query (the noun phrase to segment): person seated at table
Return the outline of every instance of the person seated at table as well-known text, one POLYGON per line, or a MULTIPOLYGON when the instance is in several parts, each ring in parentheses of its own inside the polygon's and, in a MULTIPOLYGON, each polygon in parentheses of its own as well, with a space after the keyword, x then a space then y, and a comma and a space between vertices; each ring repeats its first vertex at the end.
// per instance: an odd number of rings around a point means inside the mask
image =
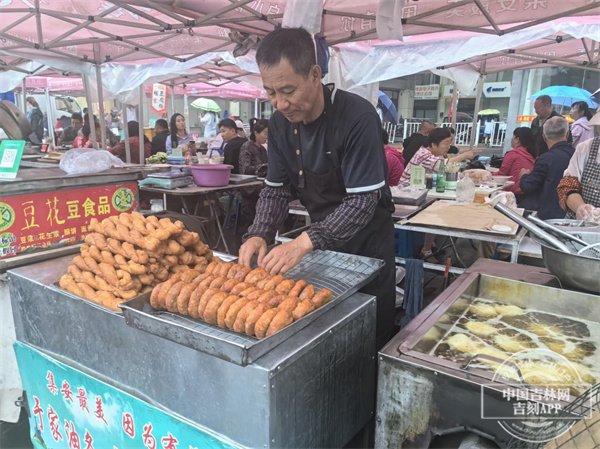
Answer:
POLYGON ((432 130, 436 128, 436 124, 428 120, 423 120, 420 124, 417 132, 413 133, 413 134, 403 141, 404 150, 403 153, 403 157, 406 165, 408 164, 412 158, 420 148, 426 144, 427 138, 432 130))
POLYGON ((166 140, 170 134, 168 124, 165 119, 156 119, 155 126, 154 130, 155 134, 151 142, 151 154, 153 155, 159 152, 166 152, 166 140))
POLYGON ((233 174, 240 174, 240 154, 241 146, 248 140, 238 136, 238 127, 234 121, 230 119, 224 119, 219 122, 219 127, 220 133, 223 139, 222 154, 224 157, 224 164, 232 165, 234 167, 231 172, 233 174))
MULTIPOLYGON (((451 132, 448 128, 435 128, 429 134, 427 141, 415 154, 408 163, 401 177, 400 181, 406 183, 410 182, 410 177, 413 169, 417 166, 421 166, 426 170, 435 171, 439 166, 441 162, 447 155, 453 140, 451 132)), ((468 159, 472 159, 476 153, 472 150, 468 150, 448 158, 448 162, 461 162, 468 159)))
MULTIPOLYGON (((120 139, 107 127, 105 127, 106 146, 111 147, 118 143, 120 139)), ((99 142, 101 138, 101 130, 100 123, 97 117, 94 114, 93 119, 95 124, 95 128, 96 138, 99 142)), ((89 115, 84 113, 83 118, 84 127, 89 121, 89 115)))
POLYGON ((80 113, 74 112, 71 117, 70 121, 70 125, 63 129, 58 139, 58 144, 63 145, 72 144, 75 139, 78 135, 83 126, 83 118, 80 113))
POLYGON ((572 104, 570 114, 574 121, 570 126, 571 142, 574 148, 576 148, 578 144, 590 139, 594 138, 594 132, 592 127, 589 122, 593 115, 590 110, 588 104, 584 101, 579 101, 572 104))
POLYGON ((239 173, 245 175, 255 175, 261 177, 265 177, 267 168, 267 151, 264 145, 266 144, 268 136, 268 120, 264 119, 258 119, 254 118, 250 120, 250 139, 241 145, 240 149, 239 164, 239 173))
MULTIPOLYGON (((560 207, 567 212, 567 218, 585 220, 590 220, 590 215, 594 208, 600 208, 600 196, 599 192, 600 180, 600 137, 596 137, 578 144, 557 188, 560 207)), ((590 125, 600 126, 600 111, 590 121, 590 125)))
MULTIPOLYGON (((174 113, 171 117, 169 126, 170 134, 166 137, 165 144, 166 153, 171 156, 173 150, 181 146, 187 148, 189 144, 192 140, 192 136, 187 131, 185 117, 179 113, 174 113)), ((185 151, 182 151, 182 156, 185 156, 185 151)))
POLYGON ((518 203, 522 194, 520 186, 521 172, 526 171, 530 172, 533 169, 536 157, 536 146, 533 133, 529 127, 519 127, 514 130, 511 142, 511 149, 505 155, 501 166, 497 174, 501 176, 511 176, 511 180, 514 184, 504 189, 513 192, 518 203))
POLYGON ((83 126, 79 135, 73 140, 72 144, 73 148, 94 148, 93 142, 91 139, 91 126, 87 123, 83 125, 83 126))
POLYGON ((523 193, 519 206, 529 210, 534 210, 538 212, 538 217, 544 220, 561 218, 565 217, 565 212, 560 206, 557 191, 558 185, 575 151, 571 144, 567 142, 567 138, 569 130, 569 124, 565 118, 559 116, 547 119, 543 126, 542 135, 549 149, 546 153, 540 155, 537 159, 531 172, 525 169, 521 170, 520 188, 523 193))
POLYGON ((391 186, 397 186, 404 170, 404 159, 399 149, 389 144, 389 135, 387 131, 382 128, 382 137, 388 170, 388 184, 391 186))
MULTIPOLYGON (((129 144, 131 160, 131 163, 136 164, 142 163, 143 161, 140 162, 139 151, 140 147, 139 142, 139 123, 136 121, 129 121, 127 124, 128 134, 129 138, 127 140, 129 144)), ((126 147, 125 140, 108 149, 111 153, 126 162, 126 147)), ((144 134, 144 158, 147 158, 151 156, 151 144, 147 137, 144 134)))

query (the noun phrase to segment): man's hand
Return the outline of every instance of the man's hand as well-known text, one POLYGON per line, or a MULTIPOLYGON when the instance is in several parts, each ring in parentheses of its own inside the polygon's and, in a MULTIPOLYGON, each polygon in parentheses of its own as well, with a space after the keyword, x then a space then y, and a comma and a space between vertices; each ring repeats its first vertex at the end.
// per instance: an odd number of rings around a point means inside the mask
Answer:
POLYGON ((273 275, 282 274, 297 265, 304 256, 313 250, 313 245, 307 233, 303 232, 299 237, 289 242, 277 246, 270 251, 261 262, 259 259, 259 265, 273 275))
POLYGON ((266 241, 261 237, 255 236, 250 238, 240 247, 239 254, 239 263, 250 267, 251 261, 253 256, 258 253, 258 263, 260 266, 267 252, 267 246, 266 241))
POLYGON ((589 220, 591 221, 594 211, 595 207, 590 204, 581 204, 577 209, 576 214, 576 218, 579 220, 585 220, 583 221, 589 220))

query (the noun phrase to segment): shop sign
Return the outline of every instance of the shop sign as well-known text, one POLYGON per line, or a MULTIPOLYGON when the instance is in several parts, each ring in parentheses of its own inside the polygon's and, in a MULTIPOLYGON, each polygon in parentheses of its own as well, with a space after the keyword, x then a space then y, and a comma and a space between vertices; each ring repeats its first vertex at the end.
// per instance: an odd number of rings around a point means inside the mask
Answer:
POLYGON ((536 117, 536 115, 518 115, 517 118, 517 122, 519 123, 523 123, 532 122, 536 117))
POLYGON ((17 342, 14 346, 23 386, 27 393, 31 437, 34 447, 50 447, 54 449, 99 449, 108 448, 129 449, 198 449, 202 448, 221 449, 236 449, 240 446, 207 430, 183 421, 125 392, 58 361, 23 343, 17 342))
POLYGON ((490 98, 505 98, 510 97, 511 93, 511 82, 489 82, 483 84, 483 93, 485 97, 490 98))
POLYGON ((439 99, 440 84, 432 84, 430 85, 416 85, 415 88, 414 99, 418 100, 421 99, 439 99))
POLYGON ((4 140, 0 142, 0 179, 12 179, 16 178, 22 157, 25 144, 25 141, 21 140, 4 140))
POLYGON ((166 85, 158 83, 154 83, 152 86, 152 100, 151 104, 153 109, 158 112, 164 112, 166 109, 166 85))
POLYGON ((93 217, 101 219, 138 209, 138 187, 136 182, 98 186, 66 189, 54 191, 0 197, 0 259, 13 256, 33 247, 45 247, 59 243, 74 243, 81 240, 87 232, 87 226, 93 217))

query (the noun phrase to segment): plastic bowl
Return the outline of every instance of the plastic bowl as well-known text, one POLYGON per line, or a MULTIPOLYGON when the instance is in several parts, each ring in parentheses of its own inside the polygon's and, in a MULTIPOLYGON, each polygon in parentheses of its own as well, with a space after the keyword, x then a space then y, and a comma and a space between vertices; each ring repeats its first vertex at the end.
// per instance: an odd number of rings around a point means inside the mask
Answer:
POLYGON ((231 172, 234 167, 226 164, 200 164, 198 165, 193 165, 190 167, 195 184, 199 186, 210 187, 217 187, 228 186, 231 172))

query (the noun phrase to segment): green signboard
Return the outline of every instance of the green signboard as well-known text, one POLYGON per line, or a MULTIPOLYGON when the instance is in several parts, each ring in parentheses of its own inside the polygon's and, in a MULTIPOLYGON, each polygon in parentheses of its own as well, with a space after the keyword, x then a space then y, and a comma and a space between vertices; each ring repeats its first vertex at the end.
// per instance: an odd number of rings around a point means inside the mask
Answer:
POLYGON ((17 174, 23 153, 25 141, 21 140, 4 140, 0 142, 0 179, 14 179, 17 174))

